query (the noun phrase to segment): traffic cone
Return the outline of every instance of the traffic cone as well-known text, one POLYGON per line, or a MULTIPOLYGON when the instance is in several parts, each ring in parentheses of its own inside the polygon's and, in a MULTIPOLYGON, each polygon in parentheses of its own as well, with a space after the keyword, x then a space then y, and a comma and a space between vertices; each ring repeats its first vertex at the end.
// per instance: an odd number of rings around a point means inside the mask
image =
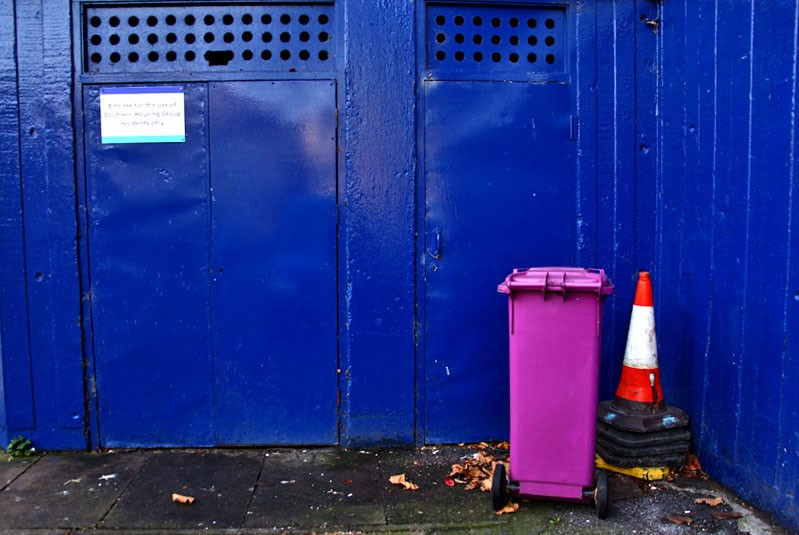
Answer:
POLYGON ((650 273, 641 271, 639 276, 629 329, 620 382, 614 400, 600 402, 598 413, 597 440, 597 453, 607 462, 621 466, 678 466, 686 456, 690 447, 690 432, 686 429, 689 423, 688 417, 681 409, 665 404, 660 378, 658 362, 653 295, 650 273))

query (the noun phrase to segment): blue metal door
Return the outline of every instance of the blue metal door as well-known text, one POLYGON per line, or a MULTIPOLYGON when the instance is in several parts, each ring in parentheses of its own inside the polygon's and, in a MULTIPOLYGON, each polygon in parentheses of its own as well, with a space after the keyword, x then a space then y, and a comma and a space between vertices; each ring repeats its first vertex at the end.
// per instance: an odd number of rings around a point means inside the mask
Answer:
POLYGON ((210 84, 211 125, 212 287, 212 314, 218 441, 225 444, 332 444, 338 442, 337 374, 335 85, 331 82, 231 82, 210 84))
POLYGON ((184 143, 101 143, 98 86, 86 86, 84 94, 91 297, 100 442, 102 446, 174 446, 228 444, 329 444, 338 442, 336 279, 336 118, 334 82, 226 82, 184 85, 186 137, 184 143))
POLYGON ((571 264, 571 253, 574 143, 572 125, 573 97, 568 77, 567 12, 563 6, 494 6, 463 4, 444 4, 427 6, 427 75, 424 84, 424 156, 425 160, 424 239, 425 440, 429 443, 470 441, 507 438, 509 430, 507 300, 496 294, 497 285, 515 267, 571 264))

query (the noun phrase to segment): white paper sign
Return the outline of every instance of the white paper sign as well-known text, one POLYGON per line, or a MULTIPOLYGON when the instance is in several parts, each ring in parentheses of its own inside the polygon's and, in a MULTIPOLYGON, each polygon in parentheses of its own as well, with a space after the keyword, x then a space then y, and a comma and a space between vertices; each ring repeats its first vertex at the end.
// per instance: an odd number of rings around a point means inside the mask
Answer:
POLYGON ((119 143, 146 143, 185 142, 185 121, 184 94, 181 87, 157 86, 159 87, 124 87, 102 88, 100 96, 101 130, 101 140, 102 144, 119 143))

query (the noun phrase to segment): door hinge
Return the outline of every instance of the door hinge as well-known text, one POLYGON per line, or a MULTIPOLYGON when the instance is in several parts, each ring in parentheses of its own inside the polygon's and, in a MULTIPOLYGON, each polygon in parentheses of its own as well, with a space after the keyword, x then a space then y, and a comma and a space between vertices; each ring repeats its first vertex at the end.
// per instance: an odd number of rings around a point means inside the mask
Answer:
POLYGON ((579 117, 572 115, 570 118, 570 135, 569 139, 573 141, 579 140, 579 117))

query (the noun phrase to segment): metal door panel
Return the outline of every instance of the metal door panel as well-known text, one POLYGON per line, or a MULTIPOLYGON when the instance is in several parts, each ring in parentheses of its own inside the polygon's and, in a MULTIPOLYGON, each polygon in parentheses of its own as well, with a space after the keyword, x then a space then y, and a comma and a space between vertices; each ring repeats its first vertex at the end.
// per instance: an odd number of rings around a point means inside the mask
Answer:
POLYGON ((200 85, 185 86, 186 142, 178 143, 100 144, 99 87, 86 86, 84 95, 92 316, 101 441, 101 446, 171 446, 212 444, 213 397, 208 387, 211 383, 208 288, 208 238, 205 87, 200 85))
POLYGON ((336 111, 334 82, 231 82, 210 84, 211 179, 212 193, 212 321, 215 352, 216 428, 220 444, 333 444, 338 442, 337 373, 336 238, 336 111))
POLYGON ((456 442, 508 437, 508 364, 507 299, 495 293, 497 285, 515 267, 569 264, 572 185, 570 128, 570 89, 568 85, 491 82, 425 82, 425 219, 426 409, 425 434, 427 442, 456 442))

